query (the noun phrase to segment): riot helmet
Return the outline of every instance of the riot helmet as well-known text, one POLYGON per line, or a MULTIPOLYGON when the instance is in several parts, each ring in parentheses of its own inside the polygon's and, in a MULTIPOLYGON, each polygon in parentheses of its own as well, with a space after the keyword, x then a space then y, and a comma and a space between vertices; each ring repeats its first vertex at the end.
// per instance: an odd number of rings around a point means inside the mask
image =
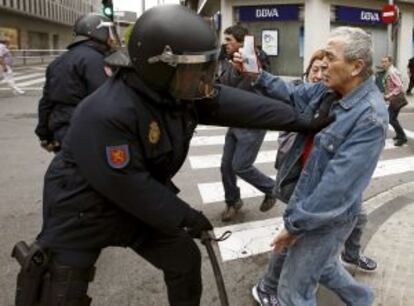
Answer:
POLYGON ((96 14, 91 13, 81 17, 75 22, 74 29, 74 33, 75 37, 72 43, 76 43, 81 41, 90 40, 90 39, 106 45, 113 49, 120 47, 120 42, 119 37, 116 30, 113 22, 108 18, 104 16, 96 14))
POLYGON ((168 92, 177 99, 191 100, 203 98, 214 93, 213 83, 219 51, 216 34, 212 27, 201 17, 186 7, 179 5, 163 5, 148 10, 137 20, 132 31, 128 45, 128 50, 131 63, 139 77, 150 87, 157 91, 168 92))

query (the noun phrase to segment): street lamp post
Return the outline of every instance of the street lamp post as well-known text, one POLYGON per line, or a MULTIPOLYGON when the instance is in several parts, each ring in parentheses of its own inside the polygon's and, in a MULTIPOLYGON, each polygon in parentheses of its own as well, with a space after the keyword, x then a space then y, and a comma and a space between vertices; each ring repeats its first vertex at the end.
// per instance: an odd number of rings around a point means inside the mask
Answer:
MULTIPOLYGON (((387 41, 388 39, 387 44, 387 53, 389 56, 393 56, 394 51, 393 44, 392 35, 393 37, 393 24, 391 23, 390 22, 387 26, 387 41)), ((394 4, 394 0, 388 0, 388 4, 392 5, 394 4)))

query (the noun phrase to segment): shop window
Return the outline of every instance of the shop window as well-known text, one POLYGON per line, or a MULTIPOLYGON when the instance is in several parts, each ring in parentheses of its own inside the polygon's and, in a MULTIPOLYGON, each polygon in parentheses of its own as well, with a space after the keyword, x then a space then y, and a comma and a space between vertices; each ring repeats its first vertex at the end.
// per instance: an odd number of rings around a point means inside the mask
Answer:
POLYGON ((19 32, 18 30, 14 28, 10 28, 0 27, 0 37, 4 37, 8 39, 10 43, 10 49, 18 49, 19 47, 19 32))
POLYGON ((29 31, 28 34, 28 48, 31 49, 49 49, 49 37, 48 33, 37 32, 33 32, 29 31))

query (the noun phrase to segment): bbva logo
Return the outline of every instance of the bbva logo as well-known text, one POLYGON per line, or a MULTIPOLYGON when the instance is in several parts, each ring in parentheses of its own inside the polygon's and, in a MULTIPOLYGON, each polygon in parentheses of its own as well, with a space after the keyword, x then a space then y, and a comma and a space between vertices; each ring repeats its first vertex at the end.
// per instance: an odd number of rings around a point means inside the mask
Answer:
POLYGON ((380 14, 375 12, 373 12, 361 11, 361 20, 368 21, 372 21, 379 22, 380 20, 380 14))
POLYGON ((263 8, 261 9, 256 9, 256 18, 276 17, 279 17, 278 9, 276 8, 269 9, 267 8, 263 8))

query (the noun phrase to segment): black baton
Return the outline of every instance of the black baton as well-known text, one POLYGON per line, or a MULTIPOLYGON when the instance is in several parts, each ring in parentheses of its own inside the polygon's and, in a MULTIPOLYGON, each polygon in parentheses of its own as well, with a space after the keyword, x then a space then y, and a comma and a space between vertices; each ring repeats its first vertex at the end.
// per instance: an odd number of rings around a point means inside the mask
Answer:
POLYGON ((203 231, 201 235, 201 242, 205 245, 212 267, 215 278, 220 300, 222 306, 229 306, 229 304, 225 286, 223 278, 218 261, 216 256, 212 244, 212 240, 217 242, 225 240, 231 235, 231 232, 227 231, 221 237, 217 239, 212 237, 207 231, 203 231))

